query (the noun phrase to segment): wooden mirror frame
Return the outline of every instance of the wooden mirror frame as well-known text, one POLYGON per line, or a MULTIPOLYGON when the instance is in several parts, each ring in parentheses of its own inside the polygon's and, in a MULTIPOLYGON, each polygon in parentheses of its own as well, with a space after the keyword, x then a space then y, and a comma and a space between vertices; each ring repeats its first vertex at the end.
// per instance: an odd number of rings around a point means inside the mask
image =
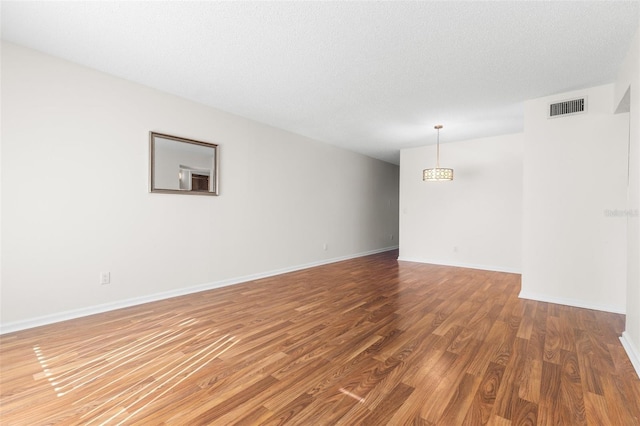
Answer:
POLYGON ((150 166, 149 171, 149 192, 156 193, 185 194, 219 196, 219 148, 216 144, 164 134, 151 131, 149 135, 150 166))

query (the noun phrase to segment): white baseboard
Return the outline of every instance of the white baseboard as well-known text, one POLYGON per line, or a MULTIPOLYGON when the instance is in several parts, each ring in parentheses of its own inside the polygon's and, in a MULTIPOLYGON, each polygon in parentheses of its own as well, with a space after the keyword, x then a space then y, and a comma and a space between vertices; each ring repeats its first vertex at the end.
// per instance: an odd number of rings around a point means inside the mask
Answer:
POLYGON ((521 271, 518 269, 506 267, 488 265, 470 264, 466 263, 444 262, 437 260, 423 259, 403 257, 399 257, 398 260, 412 262, 448 266, 482 270, 508 273, 521 274, 521 271))
POLYGON ((639 378, 640 378, 640 349, 634 345, 627 332, 625 330, 620 338, 621 343, 627 354, 639 378))
POLYGON ((599 304, 577 299, 561 298, 521 291, 518 298, 527 299, 569 306, 588 309, 621 314, 626 314, 626 306, 618 306, 599 304))
POLYGON ((0 324, 0 334, 4 334, 36 327, 55 323, 133 306, 204 291, 282 274, 361 257, 397 249, 398 245, 329 259, 321 260, 304 264, 219 281, 206 283, 194 286, 119 301, 72 310, 4 324, 0 324))

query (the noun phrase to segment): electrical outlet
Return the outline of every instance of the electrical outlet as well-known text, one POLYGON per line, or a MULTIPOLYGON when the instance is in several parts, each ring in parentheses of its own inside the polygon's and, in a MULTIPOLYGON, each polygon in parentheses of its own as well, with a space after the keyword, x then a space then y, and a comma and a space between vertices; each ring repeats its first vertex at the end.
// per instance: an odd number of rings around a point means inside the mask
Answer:
POLYGON ((323 245, 323 250, 326 251, 328 250, 328 245, 329 244, 325 243, 323 245))
POLYGON ((110 272, 102 272, 100 275, 100 284, 102 285, 109 284, 110 282, 110 272))

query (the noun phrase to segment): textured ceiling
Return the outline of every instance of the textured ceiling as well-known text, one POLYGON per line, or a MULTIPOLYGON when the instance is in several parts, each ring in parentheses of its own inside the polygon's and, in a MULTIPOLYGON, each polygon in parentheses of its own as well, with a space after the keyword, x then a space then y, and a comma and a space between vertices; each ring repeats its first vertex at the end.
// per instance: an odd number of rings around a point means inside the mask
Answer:
POLYGON ((523 131, 523 100, 612 82, 638 27, 639 2, 200 2, 2 2, 2 35, 3 39, 265 123, 390 162, 399 163, 399 149, 435 143, 434 124, 444 124, 440 139, 444 142, 523 131))

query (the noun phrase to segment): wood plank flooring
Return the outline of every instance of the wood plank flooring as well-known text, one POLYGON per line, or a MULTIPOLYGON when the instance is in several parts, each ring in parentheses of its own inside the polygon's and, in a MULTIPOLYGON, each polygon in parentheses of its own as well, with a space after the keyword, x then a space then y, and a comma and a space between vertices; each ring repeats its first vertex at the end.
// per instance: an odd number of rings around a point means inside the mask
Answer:
POLYGON ((396 261, 397 253, 392 251, 242 284, 0 336, 0 424, 5 425, 99 425, 103 424, 188 425, 567 425, 640 425, 640 383, 618 339, 624 327, 624 317, 620 315, 519 299, 520 275, 396 261))

